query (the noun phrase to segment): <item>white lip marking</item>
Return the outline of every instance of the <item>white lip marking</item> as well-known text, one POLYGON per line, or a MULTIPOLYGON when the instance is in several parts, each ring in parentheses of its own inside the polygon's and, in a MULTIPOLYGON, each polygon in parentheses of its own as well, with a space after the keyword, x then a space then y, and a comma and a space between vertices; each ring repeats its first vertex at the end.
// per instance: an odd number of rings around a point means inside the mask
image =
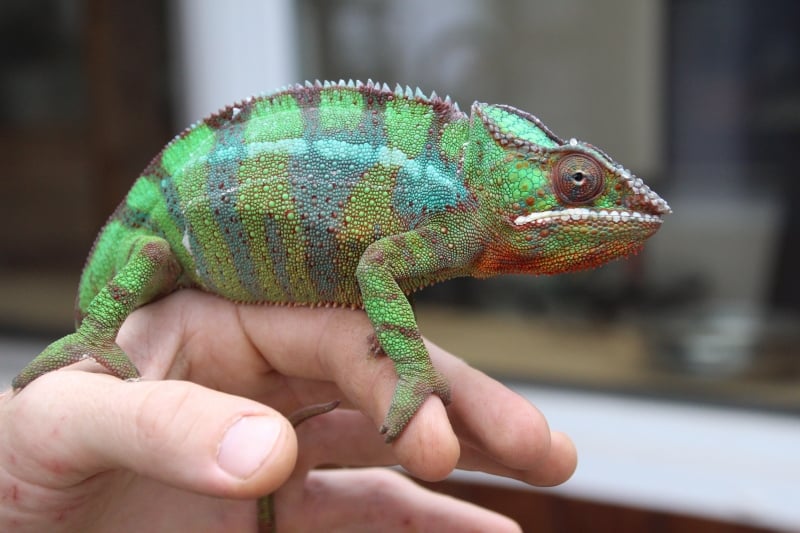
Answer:
POLYGON ((528 224, 549 221, 556 219, 564 221, 576 220, 605 219, 615 222, 626 222, 630 221, 641 222, 661 223, 661 218, 657 216, 631 211, 617 210, 613 211, 601 210, 593 210, 586 208, 569 208, 557 211, 551 210, 531 213, 524 216, 519 216, 514 220, 514 224, 520 226, 528 224))

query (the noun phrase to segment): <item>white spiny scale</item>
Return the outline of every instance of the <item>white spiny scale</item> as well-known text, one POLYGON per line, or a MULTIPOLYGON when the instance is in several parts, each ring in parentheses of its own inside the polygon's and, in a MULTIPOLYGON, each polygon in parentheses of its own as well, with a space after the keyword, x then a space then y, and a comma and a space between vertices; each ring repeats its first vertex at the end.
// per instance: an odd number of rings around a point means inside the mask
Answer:
POLYGON ((420 88, 418 87, 416 87, 415 93, 415 97, 423 100, 427 100, 427 98, 420 88))
POLYGON ((357 88, 361 88, 365 85, 360 80, 356 80, 355 83, 355 87, 357 88))
POLYGON ((439 99, 438 95, 435 90, 431 92, 430 96, 430 100, 432 101, 437 100, 439 99))
POLYGON ((323 83, 323 88, 330 88, 331 86, 331 82, 329 80, 325 80, 323 83))
POLYGON ((323 86, 320 80, 319 79, 315 79, 314 83, 314 87, 317 88, 322 88, 323 86))
MULTIPOLYGON (((381 90, 387 92, 391 92, 391 90, 389 86, 386 82, 384 82, 381 88, 381 90)), ((398 86, 399 88, 399 83, 398 86)))
POLYGON ((308 80, 306 80, 304 84, 305 87, 308 88, 313 88, 313 84, 308 80))
POLYGON ((395 88, 394 93, 394 94, 399 97, 402 97, 403 95, 403 89, 402 87, 398 82, 395 88))
POLYGON ((340 79, 338 83, 338 85, 343 87, 344 85, 345 87, 346 83, 344 79, 340 79))
POLYGON ((453 105, 454 110, 458 112, 460 112, 461 111, 459 106, 457 102, 456 101, 453 105))
POLYGON ((452 101, 449 95, 446 95, 444 99, 444 102, 449 105, 453 104, 452 103, 452 101))
POLYGON ((409 99, 413 99, 414 97, 414 93, 410 86, 406 85, 405 88, 405 94, 404 92, 405 97, 409 99))

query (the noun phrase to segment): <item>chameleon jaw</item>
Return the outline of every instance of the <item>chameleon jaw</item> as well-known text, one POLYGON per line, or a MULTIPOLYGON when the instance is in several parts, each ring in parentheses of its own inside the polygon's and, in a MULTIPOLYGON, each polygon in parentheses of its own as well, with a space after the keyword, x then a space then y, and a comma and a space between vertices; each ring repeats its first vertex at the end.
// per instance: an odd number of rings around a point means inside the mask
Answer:
POLYGON ((661 224, 662 220, 661 216, 627 210, 617 209, 612 210, 604 209, 593 209, 578 207, 559 210, 542 211, 519 216, 514 221, 515 226, 522 226, 531 224, 540 225, 546 225, 556 221, 568 222, 573 221, 577 222, 595 220, 602 220, 608 222, 621 223, 661 224))

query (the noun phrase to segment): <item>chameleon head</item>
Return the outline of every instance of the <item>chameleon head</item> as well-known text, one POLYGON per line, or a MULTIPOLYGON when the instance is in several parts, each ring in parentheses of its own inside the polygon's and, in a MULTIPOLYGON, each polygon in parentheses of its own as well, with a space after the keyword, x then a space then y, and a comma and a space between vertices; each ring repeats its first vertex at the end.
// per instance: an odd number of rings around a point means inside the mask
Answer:
POLYGON ((470 140, 464 154, 464 169, 471 169, 465 179, 473 182, 485 216, 491 217, 483 223, 494 231, 478 266, 483 275, 513 272, 542 274, 559 273, 595 267, 616 258, 638 252, 645 240, 659 229, 663 215, 671 212, 668 204, 638 178, 594 146, 572 139, 565 141, 556 136, 536 117, 508 106, 475 103, 472 109, 470 140))

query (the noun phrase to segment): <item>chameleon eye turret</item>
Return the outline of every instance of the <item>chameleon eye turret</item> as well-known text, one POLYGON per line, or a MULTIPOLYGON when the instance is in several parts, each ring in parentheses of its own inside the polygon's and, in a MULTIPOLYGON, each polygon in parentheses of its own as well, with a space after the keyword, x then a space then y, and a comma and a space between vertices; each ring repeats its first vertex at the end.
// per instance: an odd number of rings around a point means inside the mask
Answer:
POLYGON ((575 153, 568 153, 560 157, 550 173, 550 177, 553 183, 553 188, 559 199, 567 205, 583 205, 589 203, 603 191, 605 184, 605 175, 599 163, 591 157, 583 154, 575 153))

